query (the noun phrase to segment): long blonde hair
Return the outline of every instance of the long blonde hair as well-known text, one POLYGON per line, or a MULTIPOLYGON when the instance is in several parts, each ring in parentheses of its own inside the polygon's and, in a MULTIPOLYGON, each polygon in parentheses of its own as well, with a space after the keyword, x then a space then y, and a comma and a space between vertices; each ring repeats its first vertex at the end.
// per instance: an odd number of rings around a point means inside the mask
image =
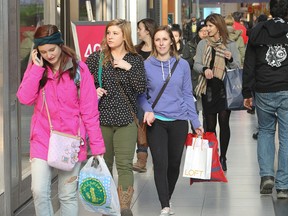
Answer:
POLYGON ((111 50, 111 49, 107 44, 107 32, 109 27, 114 26, 118 26, 121 30, 123 34, 124 43, 124 47, 126 51, 131 53, 133 54, 137 54, 137 53, 133 45, 131 34, 131 24, 130 22, 123 19, 114 19, 107 24, 105 31, 105 35, 101 43, 101 45, 102 53, 104 54, 103 65, 104 65, 112 59, 111 50))
POLYGON ((226 25, 229 26, 233 26, 234 22, 234 19, 232 15, 227 15, 224 20, 225 20, 226 25))

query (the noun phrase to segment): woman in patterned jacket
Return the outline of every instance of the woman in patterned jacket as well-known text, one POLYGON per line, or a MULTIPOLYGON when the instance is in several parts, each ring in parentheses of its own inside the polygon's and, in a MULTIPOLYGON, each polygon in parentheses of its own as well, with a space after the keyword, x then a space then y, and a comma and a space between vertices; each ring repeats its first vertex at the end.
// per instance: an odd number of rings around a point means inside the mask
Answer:
POLYGON ((88 57, 86 62, 91 72, 94 76, 95 85, 99 100, 100 122, 101 127, 106 148, 106 153, 104 157, 111 174, 115 157, 116 166, 118 174, 118 192, 121 208, 121 215, 131 216, 130 204, 133 194, 133 186, 134 180, 132 166, 135 149, 135 145, 137 138, 137 128, 133 117, 137 112, 136 98, 138 94, 145 92, 146 82, 143 62, 142 57, 137 54, 133 45, 131 35, 131 27, 130 22, 120 19, 116 19, 109 22, 106 27, 105 36, 101 44, 102 51, 93 53, 88 57))

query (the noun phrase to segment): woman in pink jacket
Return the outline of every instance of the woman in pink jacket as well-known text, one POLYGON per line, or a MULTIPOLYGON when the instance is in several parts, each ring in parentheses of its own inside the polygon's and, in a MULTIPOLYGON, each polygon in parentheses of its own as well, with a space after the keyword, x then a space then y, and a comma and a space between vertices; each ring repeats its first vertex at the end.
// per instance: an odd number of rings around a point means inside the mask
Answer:
POLYGON ((45 95, 49 110, 51 121, 54 129, 68 134, 77 135, 80 127, 80 135, 84 141, 80 147, 80 151, 78 154, 78 161, 72 171, 58 171, 58 191, 59 195, 61 216, 78 216, 77 185, 77 177, 80 169, 81 161, 85 160, 87 156, 85 137, 88 133, 90 144, 90 148, 93 155, 101 155, 105 153, 105 147, 99 123, 99 117, 97 97, 92 76, 85 63, 77 60, 75 52, 64 44, 61 34, 56 26, 52 25, 43 25, 38 28, 34 35, 34 48, 31 54, 32 61, 27 68, 20 86, 17 93, 17 97, 22 104, 34 106, 34 111, 31 122, 30 143, 31 174, 32 178, 32 189, 36 213, 37 216, 50 216, 54 215, 50 197, 51 187, 51 177, 53 168, 47 164, 47 158, 49 145, 50 129, 46 110, 43 101, 43 88, 45 91, 45 95))

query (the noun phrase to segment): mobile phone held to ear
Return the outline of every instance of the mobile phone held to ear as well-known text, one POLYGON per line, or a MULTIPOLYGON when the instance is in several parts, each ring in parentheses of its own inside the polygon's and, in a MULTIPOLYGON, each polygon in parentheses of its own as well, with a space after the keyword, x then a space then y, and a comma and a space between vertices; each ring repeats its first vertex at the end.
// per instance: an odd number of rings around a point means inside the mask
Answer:
POLYGON ((42 58, 40 53, 37 49, 37 55, 36 60, 40 65, 41 59, 42 58))
POLYGON ((41 55, 39 51, 37 49, 37 56, 40 60, 41 59, 41 55))

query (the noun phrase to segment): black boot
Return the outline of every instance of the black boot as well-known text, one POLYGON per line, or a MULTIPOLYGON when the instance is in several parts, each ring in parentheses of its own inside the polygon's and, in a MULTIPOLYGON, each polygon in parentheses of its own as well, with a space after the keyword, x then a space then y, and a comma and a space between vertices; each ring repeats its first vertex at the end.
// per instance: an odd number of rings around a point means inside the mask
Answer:
POLYGON ((224 157, 220 156, 220 161, 222 168, 223 171, 227 171, 226 157, 224 157))

